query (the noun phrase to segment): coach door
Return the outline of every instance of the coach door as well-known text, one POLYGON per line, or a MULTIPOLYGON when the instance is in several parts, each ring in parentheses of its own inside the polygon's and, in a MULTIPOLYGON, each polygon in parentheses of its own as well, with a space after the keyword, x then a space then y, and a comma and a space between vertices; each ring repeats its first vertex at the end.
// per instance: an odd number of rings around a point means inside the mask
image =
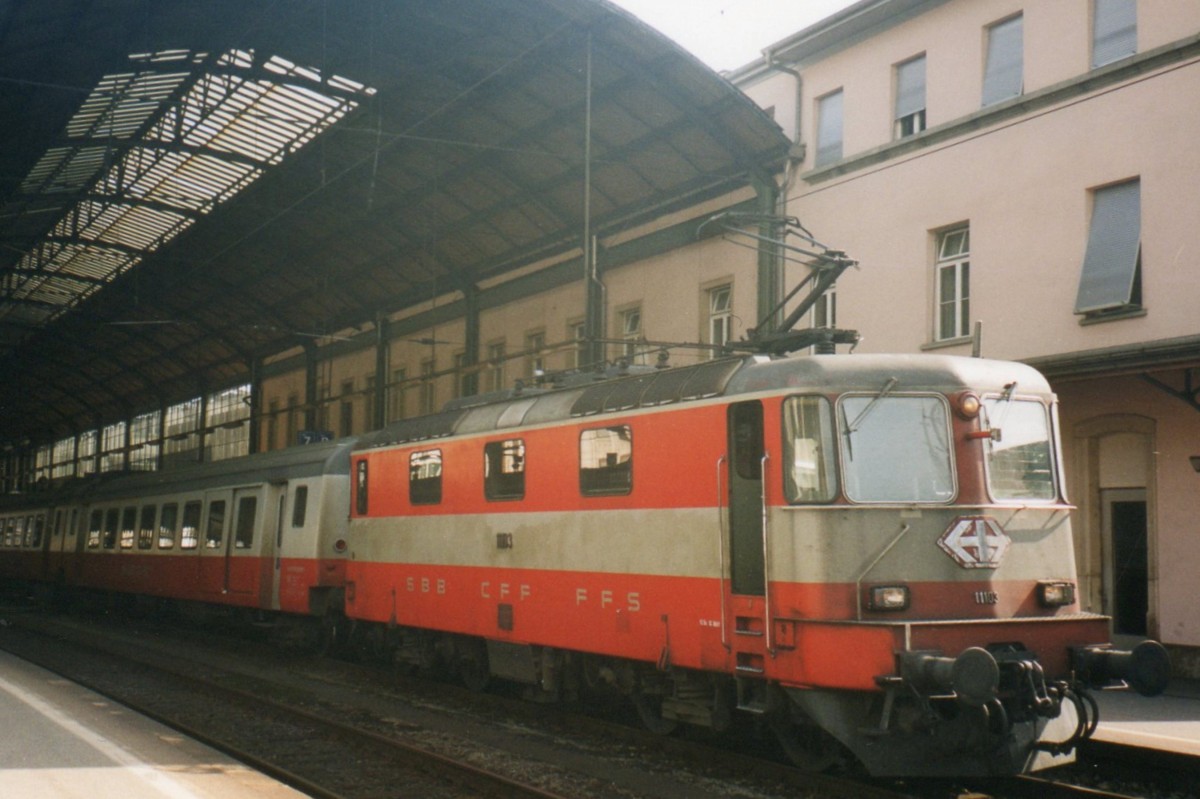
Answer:
POLYGON ((232 523, 229 536, 225 545, 225 588, 228 593, 246 594, 257 590, 260 574, 260 560, 257 556, 259 542, 256 534, 260 526, 260 516, 263 512, 260 487, 249 489, 236 489, 232 496, 232 523))

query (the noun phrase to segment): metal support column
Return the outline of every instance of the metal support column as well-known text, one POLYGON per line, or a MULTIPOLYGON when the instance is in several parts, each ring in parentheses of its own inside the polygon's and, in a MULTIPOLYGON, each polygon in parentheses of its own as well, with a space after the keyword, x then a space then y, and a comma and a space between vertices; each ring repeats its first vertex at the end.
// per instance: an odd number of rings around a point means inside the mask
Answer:
MULTIPOLYGON (((762 320, 760 334, 775 331, 780 325, 782 308, 772 314, 772 309, 777 309, 782 299, 781 254, 778 247, 771 243, 781 235, 777 225, 770 221, 760 222, 757 264, 757 319, 762 320)), ((764 220, 777 213, 778 189, 770 178, 757 177, 752 181, 758 200, 759 212, 764 215, 764 220)))
POLYGON ((479 363, 480 347, 480 326, 479 289, 473 283, 463 287, 465 306, 465 335, 462 365, 466 371, 461 377, 462 396, 471 396, 479 393, 479 373, 474 367, 479 363))
POLYGON ((389 318, 380 312, 376 320, 375 373, 375 384, 373 390, 373 418, 368 419, 368 429, 377 430, 381 429, 385 426, 387 418, 386 405, 388 393, 390 357, 389 318))

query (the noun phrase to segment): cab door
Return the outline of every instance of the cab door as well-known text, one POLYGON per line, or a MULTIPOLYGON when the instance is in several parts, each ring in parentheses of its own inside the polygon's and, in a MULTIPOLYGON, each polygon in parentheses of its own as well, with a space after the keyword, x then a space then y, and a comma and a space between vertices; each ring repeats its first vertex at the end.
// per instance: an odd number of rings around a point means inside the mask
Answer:
POLYGON ((728 531, 729 591, 726 600, 728 614, 723 623, 733 626, 725 640, 735 656, 735 667, 737 675, 752 678, 761 677, 766 671, 768 642, 767 611, 767 581, 764 545, 766 538, 763 470, 765 461, 763 406, 758 400, 731 404, 727 411, 727 495, 726 522, 728 531))

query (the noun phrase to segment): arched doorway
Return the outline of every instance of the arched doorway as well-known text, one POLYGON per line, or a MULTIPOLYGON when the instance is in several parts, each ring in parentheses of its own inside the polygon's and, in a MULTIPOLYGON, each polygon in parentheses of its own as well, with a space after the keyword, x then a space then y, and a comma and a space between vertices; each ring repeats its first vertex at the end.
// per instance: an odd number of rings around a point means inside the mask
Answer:
POLYGON ((1089 610, 1105 613, 1113 617, 1113 635, 1141 638, 1157 633, 1155 502, 1155 420, 1133 414, 1111 414, 1077 423, 1073 431, 1073 480, 1079 511, 1076 531, 1081 594, 1089 610))

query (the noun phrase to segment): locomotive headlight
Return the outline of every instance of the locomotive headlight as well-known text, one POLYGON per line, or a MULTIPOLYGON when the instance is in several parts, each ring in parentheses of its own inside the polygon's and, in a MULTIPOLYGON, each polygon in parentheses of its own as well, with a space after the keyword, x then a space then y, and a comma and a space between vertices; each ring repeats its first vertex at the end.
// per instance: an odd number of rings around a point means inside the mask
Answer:
POLYGON ((963 418, 968 420, 976 418, 979 414, 981 409, 981 402, 979 396, 971 392, 961 392, 955 399, 954 405, 957 413, 963 418))
POLYGON ((1076 599, 1076 591, 1074 583, 1067 581, 1040 581, 1038 585, 1038 595, 1039 603, 1044 607, 1059 607, 1073 604, 1076 599))
POLYGON ((885 586, 871 586, 869 593, 868 606, 870 610, 881 611, 895 611, 904 610, 909 607, 910 599, 909 588, 904 585, 889 585, 885 586))

